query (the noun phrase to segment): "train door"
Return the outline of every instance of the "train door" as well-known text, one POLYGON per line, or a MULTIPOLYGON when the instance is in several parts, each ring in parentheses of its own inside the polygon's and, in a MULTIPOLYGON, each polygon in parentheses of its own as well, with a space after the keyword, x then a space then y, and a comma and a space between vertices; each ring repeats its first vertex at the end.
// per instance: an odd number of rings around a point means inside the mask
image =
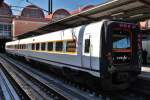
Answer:
POLYGON ((90 33, 84 33, 83 39, 83 43, 82 54, 82 66, 85 68, 92 69, 91 62, 91 49, 90 51, 91 43, 91 38, 90 33))

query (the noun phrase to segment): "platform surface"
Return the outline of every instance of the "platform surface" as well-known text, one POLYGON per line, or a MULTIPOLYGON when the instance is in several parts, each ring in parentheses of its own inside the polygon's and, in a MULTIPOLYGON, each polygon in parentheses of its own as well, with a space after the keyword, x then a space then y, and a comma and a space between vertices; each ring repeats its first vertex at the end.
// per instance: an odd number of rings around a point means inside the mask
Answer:
POLYGON ((150 65, 144 65, 146 66, 142 66, 142 71, 140 75, 138 76, 143 79, 150 80, 150 65))

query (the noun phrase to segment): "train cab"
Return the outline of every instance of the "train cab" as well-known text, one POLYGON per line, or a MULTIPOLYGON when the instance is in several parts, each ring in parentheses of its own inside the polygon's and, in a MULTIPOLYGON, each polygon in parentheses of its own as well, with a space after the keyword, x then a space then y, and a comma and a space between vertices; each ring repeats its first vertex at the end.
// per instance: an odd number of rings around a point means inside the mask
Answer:
POLYGON ((111 82, 114 86, 118 86, 123 87, 122 84, 127 85, 126 82, 130 82, 134 81, 131 79, 137 79, 135 78, 141 71, 141 46, 142 48, 141 41, 141 32, 140 32, 138 27, 134 24, 122 22, 110 22, 112 21, 105 23, 104 26, 103 30, 105 34, 102 34, 102 48, 102 57, 105 64, 102 64, 102 68, 106 71, 103 72, 101 69, 101 78, 108 77, 111 79, 110 84, 111 82), (104 66, 107 66, 105 69, 104 66))

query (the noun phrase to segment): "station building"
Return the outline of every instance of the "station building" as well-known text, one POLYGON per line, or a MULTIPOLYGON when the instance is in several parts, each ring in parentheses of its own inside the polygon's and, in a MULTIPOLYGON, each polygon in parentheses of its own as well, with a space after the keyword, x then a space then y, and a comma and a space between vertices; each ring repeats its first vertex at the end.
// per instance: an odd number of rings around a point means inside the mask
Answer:
POLYGON ((26 7, 22 10, 20 15, 13 15, 12 11, 9 5, 3 2, 2 4, 1 2, 0 9, 0 52, 2 51, 3 53, 5 45, 5 43, 8 41, 12 41, 10 40, 16 39, 16 37, 20 35, 29 31, 34 30, 40 27, 45 25, 50 22, 50 19, 46 18, 45 17, 44 13, 41 9, 34 5, 30 5, 26 7))
POLYGON ((12 31, 13 39, 16 39, 17 37, 18 36, 29 31, 35 30, 36 29, 47 24, 50 20, 51 19, 45 18, 45 17, 44 13, 41 9, 34 5, 30 5, 24 8, 19 16, 15 16, 12 21, 13 28, 12 31))
POLYGON ((11 40, 12 36, 11 35, 12 21, 13 15, 11 9, 6 3, 2 3, 0 7, 0 51, 2 51, 3 53, 5 42, 11 40))

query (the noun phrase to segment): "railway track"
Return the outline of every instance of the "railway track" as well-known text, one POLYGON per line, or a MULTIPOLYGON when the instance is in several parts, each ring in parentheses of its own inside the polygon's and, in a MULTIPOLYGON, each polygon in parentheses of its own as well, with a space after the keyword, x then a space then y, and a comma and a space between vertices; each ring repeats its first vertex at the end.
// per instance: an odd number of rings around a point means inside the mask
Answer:
MULTIPOLYGON (((38 99, 44 95, 45 98, 42 99, 48 99, 48 97, 51 97, 51 99, 64 100, 62 99, 73 100, 100 100, 100 97, 96 97, 88 93, 84 93, 84 92, 74 88, 68 86, 63 84, 63 83, 57 80, 56 80, 49 76, 25 65, 17 61, 10 58, 5 55, 1 54, 1 58, 0 58, 2 62, 8 61, 10 65, 3 65, 8 67, 6 67, 6 68, 9 73, 12 71, 13 71, 22 79, 26 80, 26 82, 30 80, 33 82, 28 82, 28 85, 30 85, 35 88, 29 91, 27 90, 31 88, 32 87, 28 87, 28 89, 22 87, 24 90, 28 95, 31 99, 36 99, 38 96, 38 99), (35 91, 38 92, 40 91, 40 93, 35 93, 35 96, 37 97, 33 97, 33 94, 35 91), (23 74, 22 76, 18 74, 23 74), (31 96, 31 92, 33 92, 32 94, 31 96), (39 90, 36 89, 40 88, 39 89, 39 90), (21 77, 25 76, 22 78, 21 77), (11 64, 11 68, 10 66, 11 64)), ((16 78, 15 76, 14 78, 16 78)), ((25 81, 24 82, 25 84, 25 81)), ((21 84, 20 85, 21 87, 21 84)))
POLYGON ((0 92, 1 96, 1 100, 5 100, 3 99, 8 100, 20 100, 20 98, 16 91, 15 91, 13 87, 6 76, 1 68, 1 64, 0 67, 0 80, 1 94, 0 92))
MULTIPOLYGON (((96 96, 88 92, 82 90, 71 85, 66 84, 60 80, 56 79, 48 74, 42 72, 23 63, 6 56, 7 55, 1 55, 0 53, 0 61, 4 62, 4 60, 7 61, 9 62, 12 67, 13 68, 7 68, 11 70, 16 70, 20 73, 24 75, 26 79, 32 81, 30 85, 34 86, 37 92, 38 87, 41 95, 37 95, 38 99, 44 95, 47 97, 43 99, 49 99, 61 100, 65 99, 70 100, 107 100, 149 100, 150 98, 150 84, 149 86, 150 81, 145 80, 144 81, 142 77, 139 78, 138 82, 132 85, 132 87, 128 90, 121 92, 117 92, 112 95, 110 95, 102 96, 104 95, 96 96), (64 96, 60 99, 59 95, 62 95, 64 96), (58 95, 52 92, 55 91, 56 93, 60 93, 58 95), (2 58, 3 60, 1 60, 2 58), (13 67, 14 66, 16 67, 13 67), (52 91, 49 91, 50 90, 52 91), (64 97, 66 98, 63 98, 64 97)), ((30 99, 34 99, 37 97, 32 97, 33 95, 34 94, 30 95, 31 90, 30 92, 24 89, 24 90, 28 96, 29 94, 30 99)), ((35 94, 34 96, 36 96, 35 94)))
POLYGON ((48 96, 44 94, 42 90, 40 90, 40 88, 36 86, 34 85, 36 84, 32 84, 34 83, 30 81, 32 80, 29 80, 26 78, 30 76, 26 76, 22 74, 22 72, 17 71, 15 67, 14 69, 14 67, 9 65, 8 62, 5 62, 4 59, 1 59, 2 62, 1 62, 4 67, 6 73, 6 70, 8 74, 9 72, 9 74, 12 78, 14 81, 15 79, 15 81, 18 85, 18 86, 22 87, 21 88, 26 94, 29 99, 36 100, 38 99, 43 100, 50 99, 45 97, 48 96))

